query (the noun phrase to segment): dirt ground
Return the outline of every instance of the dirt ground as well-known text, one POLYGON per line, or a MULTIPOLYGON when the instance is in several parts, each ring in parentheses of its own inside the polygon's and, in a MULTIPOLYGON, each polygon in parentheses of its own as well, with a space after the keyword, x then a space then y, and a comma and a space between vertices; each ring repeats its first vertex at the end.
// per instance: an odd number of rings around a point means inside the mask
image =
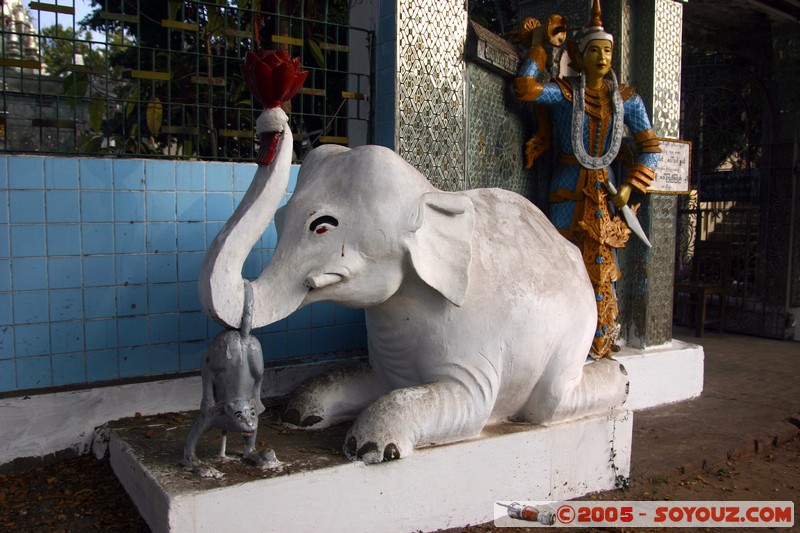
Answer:
POLYGON ((86 532, 90 531, 117 532, 146 532, 150 531, 115 476, 108 461, 101 461, 89 454, 19 473, 0 475, 0 530, 15 532, 86 532))
MULTIPOLYGON (((716 465, 702 472, 678 477, 661 476, 653 479, 632 479, 630 489, 602 492, 581 499, 603 501, 774 501, 793 501, 795 505, 795 526, 790 528, 762 528, 755 531, 800 531, 800 526, 797 522, 797 504, 800 499, 800 436, 779 446, 767 449, 761 454, 716 465)), ((444 530, 438 533, 519 533, 533 530, 529 528, 496 528, 489 524, 444 530)), ((583 529, 587 532, 612 531, 629 531, 635 533, 646 533, 652 531, 680 531, 680 528, 605 528, 583 529)), ((745 532, 747 528, 692 528, 685 531, 710 531, 719 532, 728 531, 745 532)))
MULTIPOLYGON (((99 461, 90 455, 70 459, 19 473, 0 475, 0 530, 19 532, 77 532, 96 531, 149 532, 148 528, 116 479, 107 461, 99 461)), ((776 447, 764 450, 760 455, 730 461, 709 468, 703 472, 680 477, 658 477, 654 479, 633 479, 629 489, 600 493, 587 498, 599 500, 710 500, 731 501, 750 500, 773 501, 796 501, 800 499, 800 437, 776 447)), ((447 533, 481 533, 493 531, 511 533, 530 530, 523 528, 494 528, 489 524, 447 529, 447 533)), ((796 527, 779 531, 800 531, 800 525, 796 527)), ((643 533, 645 529, 630 530, 643 533)))

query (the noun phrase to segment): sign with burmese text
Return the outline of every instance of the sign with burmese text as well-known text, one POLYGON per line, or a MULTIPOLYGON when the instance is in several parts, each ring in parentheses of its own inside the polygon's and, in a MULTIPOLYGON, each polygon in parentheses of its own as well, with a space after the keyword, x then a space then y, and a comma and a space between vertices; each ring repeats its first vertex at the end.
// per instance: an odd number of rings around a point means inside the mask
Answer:
POLYGON ((691 150, 691 142, 679 140, 659 138, 661 149, 661 158, 656 171, 654 180, 647 192, 674 194, 688 194, 690 190, 691 150))

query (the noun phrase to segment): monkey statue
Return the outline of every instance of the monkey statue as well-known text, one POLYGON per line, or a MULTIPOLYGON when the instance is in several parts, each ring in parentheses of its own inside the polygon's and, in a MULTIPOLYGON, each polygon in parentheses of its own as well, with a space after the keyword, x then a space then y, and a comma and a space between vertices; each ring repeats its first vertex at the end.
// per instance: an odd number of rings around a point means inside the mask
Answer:
POLYGON ((257 453, 255 444, 259 416, 265 409, 260 399, 263 376, 263 356, 259 341, 250 334, 253 309, 253 291, 249 282, 245 281, 245 303, 240 330, 227 330, 216 336, 204 354, 201 370, 203 394, 199 413, 191 425, 184 448, 184 467, 203 477, 221 478, 223 474, 216 469, 200 464, 195 453, 196 446, 203 434, 213 427, 223 429, 220 457, 225 457, 227 431, 242 433, 245 443, 244 458, 262 468, 278 462, 271 448, 257 453))

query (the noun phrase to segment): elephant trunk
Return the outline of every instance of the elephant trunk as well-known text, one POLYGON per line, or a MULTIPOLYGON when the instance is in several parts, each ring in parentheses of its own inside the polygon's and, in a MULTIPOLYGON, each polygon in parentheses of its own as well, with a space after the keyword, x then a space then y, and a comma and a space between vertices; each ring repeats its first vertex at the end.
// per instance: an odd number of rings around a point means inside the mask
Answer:
MULTIPOLYGON (((292 133, 288 125, 288 119, 280 108, 264 110, 258 121, 258 132, 281 131, 276 157, 271 163, 259 165, 252 182, 241 202, 207 250, 198 281, 199 296, 204 310, 216 320, 232 328, 240 328, 245 300, 245 281, 242 277, 242 268, 248 255, 274 216, 286 191, 289 178, 292 155, 292 133)), ((305 294, 287 284, 262 276, 253 285, 254 293, 252 327, 256 328, 284 318, 298 307, 305 294), (275 304, 267 309, 263 304, 266 298, 275 304)))

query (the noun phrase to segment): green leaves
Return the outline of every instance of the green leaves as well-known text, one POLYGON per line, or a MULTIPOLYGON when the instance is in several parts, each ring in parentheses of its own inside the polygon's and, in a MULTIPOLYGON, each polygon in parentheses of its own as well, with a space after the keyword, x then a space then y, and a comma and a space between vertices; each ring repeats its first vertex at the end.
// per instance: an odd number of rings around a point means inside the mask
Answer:
POLYGON ((66 76, 62 85, 63 94, 69 98, 73 107, 76 100, 85 96, 89 87, 89 75, 85 72, 72 72, 66 76))
POLYGON ((77 151, 83 153, 97 153, 101 151, 102 145, 104 138, 102 134, 92 131, 90 131, 79 138, 76 147, 77 151))
POLYGON ((90 127, 93 131, 98 132, 101 130, 104 116, 105 106, 105 100, 94 98, 90 100, 88 109, 89 113, 89 121, 90 127))
POLYGON ((325 58, 320 46, 318 42, 313 38, 309 38, 305 41, 313 57, 316 62, 320 67, 324 67, 325 63, 325 58))
POLYGON ((146 115, 146 121, 148 128, 153 135, 157 135, 161 128, 163 121, 163 107, 159 98, 157 97, 153 97, 147 102, 146 115))

